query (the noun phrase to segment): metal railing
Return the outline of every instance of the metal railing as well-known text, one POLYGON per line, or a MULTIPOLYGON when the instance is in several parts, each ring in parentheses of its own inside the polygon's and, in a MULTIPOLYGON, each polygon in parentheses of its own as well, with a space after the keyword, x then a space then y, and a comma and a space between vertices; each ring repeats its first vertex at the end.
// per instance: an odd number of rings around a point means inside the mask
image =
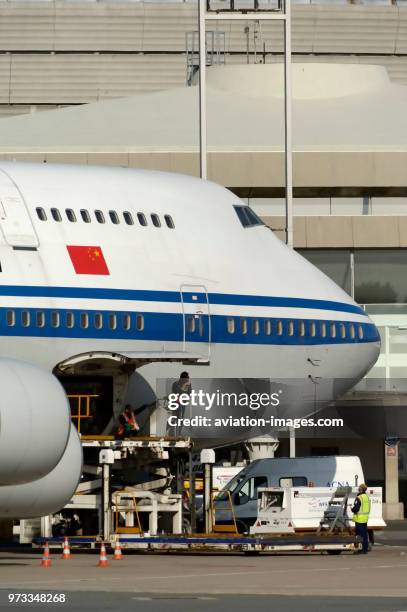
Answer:
POLYGON ((99 395, 83 394, 70 394, 67 396, 69 401, 71 409, 71 418, 75 423, 77 430, 80 435, 81 432, 81 421, 93 418, 95 416, 91 412, 91 400, 99 397, 99 395))

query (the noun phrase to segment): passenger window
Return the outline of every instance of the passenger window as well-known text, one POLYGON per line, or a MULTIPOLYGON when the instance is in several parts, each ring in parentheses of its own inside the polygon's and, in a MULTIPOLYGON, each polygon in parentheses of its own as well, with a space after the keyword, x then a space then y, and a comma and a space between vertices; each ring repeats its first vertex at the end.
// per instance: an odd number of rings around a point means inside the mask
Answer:
POLYGON ((45 221, 47 220, 47 216, 45 211, 42 207, 38 207, 37 206, 36 211, 38 217, 41 221, 45 221))
POLYGON ((331 338, 336 338, 336 327, 335 323, 331 323, 330 326, 330 334, 331 338))
POLYGON ((94 316, 94 327, 97 329, 102 329, 103 325, 103 315, 100 313, 95 313, 94 316))
POLYGON ((84 222, 86 223, 90 223, 91 221, 89 213, 86 209, 81 209, 80 212, 81 217, 84 222))
POLYGON ((142 331, 144 328, 144 316, 142 315, 137 315, 136 320, 136 328, 138 331, 142 331))
POLYGON ((358 336, 361 341, 364 337, 364 331, 362 325, 358 325, 358 336))
POLYGON ((254 335, 259 335, 260 331, 260 328, 259 321, 255 319, 252 322, 252 331, 254 335))
POLYGON ((138 212, 137 215, 138 220, 140 225, 143 226, 147 226, 147 220, 144 214, 140 212, 138 212))
POLYGON ((62 218, 60 213, 58 209, 56 208, 52 208, 50 209, 52 217, 55 221, 60 222, 62 221, 62 218))
POLYGON ((264 331, 265 335, 271 335, 272 330, 271 327, 271 321, 269 320, 265 320, 264 323, 264 331))
POLYGON ((194 333, 195 331, 195 320, 193 316, 189 316, 187 319, 187 329, 189 333, 194 333))
POLYGON ((282 336, 283 332, 283 325, 282 321, 278 321, 277 324, 277 334, 278 336, 282 336))
POLYGON ((110 315, 109 313, 109 327, 111 330, 115 330, 117 326, 117 318, 115 314, 111 313, 110 315))
POLYGON ((325 338, 326 336, 326 324, 327 323, 323 322, 322 321, 320 329, 321 331, 321 337, 325 338))
POLYGON ((127 331, 130 330, 131 324, 131 318, 129 314, 124 314, 122 319, 123 329, 127 331))
POLYGON ((310 333, 311 337, 315 337, 316 335, 316 326, 315 322, 311 321, 310 324, 310 333))
POLYGON ((231 334, 235 333, 235 320, 231 318, 227 319, 227 330, 229 334, 231 334))
POLYGON ((340 334, 342 339, 344 339, 346 336, 346 329, 344 324, 342 323, 341 322, 339 326, 340 328, 340 334))
POLYGON ((44 327, 45 323, 45 315, 43 311, 37 311, 36 316, 36 323, 37 327, 41 328, 44 327))
POLYGON ((21 314, 21 323, 23 327, 29 327, 30 325, 30 312, 28 311, 22 311, 21 314))
POLYGON ((74 317, 74 313, 71 312, 67 312, 66 315, 66 327, 70 329, 74 327, 75 321, 74 317))
POLYGON ((240 319, 240 330, 242 334, 247 334, 247 320, 245 319, 240 319))
POLYGON ((354 324, 351 323, 349 327, 350 333, 350 335, 351 339, 355 339, 355 329, 354 324))
POLYGON ((134 225, 134 221, 132 216, 130 212, 126 211, 123 212, 123 217, 126 224, 129 225, 134 225))
POLYGON ((14 326, 15 324, 15 311, 8 310, 7 313, 6 318, 7 326, 14 326))
POLYGON ((303 337, 305 336, 305 323, 302 321, 300 321, 299 326, 300 336, 303 337))
POLYGON ((109 211, 109 216, 113 224, 118 224, 120 223, 119 218, 116 212, 112 210, 109 211))
POLYGON ((279 486, 282 487, 295 487, 308 486, 308 481, 306 477, 297 476, 294 476, 290 477, 281 477, 279 480, 279 486))
POLYGON ((96 210, 94 211, 95 217, 98 223, 103 224, 105 223, 105 218, 103 212, 100 210, 96 210))
POLYGON ((151 213, 151 218, 152 222, 155 227, 161 227, 161 222, 158 215, 153 213, 152 215, 151 213))
POLYGON ((288 326, 288 334, 289 336, 293 336, 294 334, 294 325, 293 321, 289 321, 288 326))
POLYGON ((89 322, 87 313, 81 313, 80 318, 80 324, 81 328, 85 329, 88 328, 89 322))
POLYGON ((67 209, 66 208, 65 213, 67 217, 68 221, 72 222, 76 222, 76 216, 74 211, 72 210, 74 209, 67 209))
POLYGON ((169 215, 164 215, 164 217, 166 224, 168 228, 173 229, 175 228, 175 225, 173 220, 171 216, 169 215))
POLYGON ((59 312, 55 311, 54 310, 51 314, 51 326, 54 328, 58 328, 60 325, 60 316, 59 312))

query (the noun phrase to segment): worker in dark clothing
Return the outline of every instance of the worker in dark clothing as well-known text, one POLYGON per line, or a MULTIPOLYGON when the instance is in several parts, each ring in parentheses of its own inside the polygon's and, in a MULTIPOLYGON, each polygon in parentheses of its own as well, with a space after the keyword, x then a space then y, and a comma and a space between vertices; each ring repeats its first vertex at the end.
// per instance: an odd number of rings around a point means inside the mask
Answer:
POLYGON ((371 505, 370 500, 366 492, 367 488, 366 484, 361 484, 358 489, 358 494, 355 500, 355 502, 351 510, 353 513, 352 519, 355 523, 356 534, 362 539, 362 553, 367 554, 369 550, 369 541, 367 524, 369 517, 371 505))
POLYGON ((181 394, 190 394, 191 390, 191 381, 188 372, 184 371, 180 375, 179 379, 174 382, 172 386, 172 393, 181 394))
POLYGON ((130 404, 126 404, 124 411, 120 414, 119 419, 119 426, 117 432, 117 437, 124 437, 128 436, 135 435, 140 429, 135 417, 134 412, 130 404))
MULTIPOLYGON (((171 390, 173 395, 176 394, 177 398, 178 396, 186 394, 190 396, 192 388, 191 380, 188 372, 184 371, 180 373, 180 378, 173 382, 171 390)), ((177 410, 177 418, 184 419, 185 406, 180 403, 177 410)), ((180 435, 180 427, 178 426, 173 428, 168 432, 175 436, 180 435)))

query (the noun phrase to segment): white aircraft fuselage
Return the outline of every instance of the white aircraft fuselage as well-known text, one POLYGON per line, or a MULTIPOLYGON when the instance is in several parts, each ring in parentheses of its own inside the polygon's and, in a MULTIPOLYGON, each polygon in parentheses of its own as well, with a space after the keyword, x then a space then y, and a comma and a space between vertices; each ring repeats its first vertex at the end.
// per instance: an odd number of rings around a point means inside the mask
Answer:
POLYGON ((82 361, 110 358, 132 361, 140 366, 138 373, 153 390, 157 377, 178 377, 181 360, 193 379, 295 379, 299 391, 296 416, 311 412, 315 380, 323 381, 320 397, 327 403, 359 381, 377 360, 380 343, 378 330, 362 309, 338 286, 296 252, 286 247, 233 193, 213 183, 174 174, 121 168, 0 162, 0 357, 29 363, 50 372, 82 361))

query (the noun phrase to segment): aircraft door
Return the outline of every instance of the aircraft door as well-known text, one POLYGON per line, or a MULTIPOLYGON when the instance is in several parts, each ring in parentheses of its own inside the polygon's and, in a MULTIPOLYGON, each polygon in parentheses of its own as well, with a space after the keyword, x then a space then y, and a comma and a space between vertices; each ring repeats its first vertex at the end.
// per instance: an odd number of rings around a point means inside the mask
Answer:
POLYGON ((183 350, 187 352, 195 352, 200 349, 197 347, 202 347, 202 356, 209 357, 210 353, 211 329, 210 306, 206 287, 202 285, 182 285, 180 289, 181 296, 183 323, 183 350))
POLYGON ((5 171, 0 168, 0 226, 5 239, 10 246, 15 247, 37 248, 40 245, 37 236, 22 195, 16 185, 5 171))

